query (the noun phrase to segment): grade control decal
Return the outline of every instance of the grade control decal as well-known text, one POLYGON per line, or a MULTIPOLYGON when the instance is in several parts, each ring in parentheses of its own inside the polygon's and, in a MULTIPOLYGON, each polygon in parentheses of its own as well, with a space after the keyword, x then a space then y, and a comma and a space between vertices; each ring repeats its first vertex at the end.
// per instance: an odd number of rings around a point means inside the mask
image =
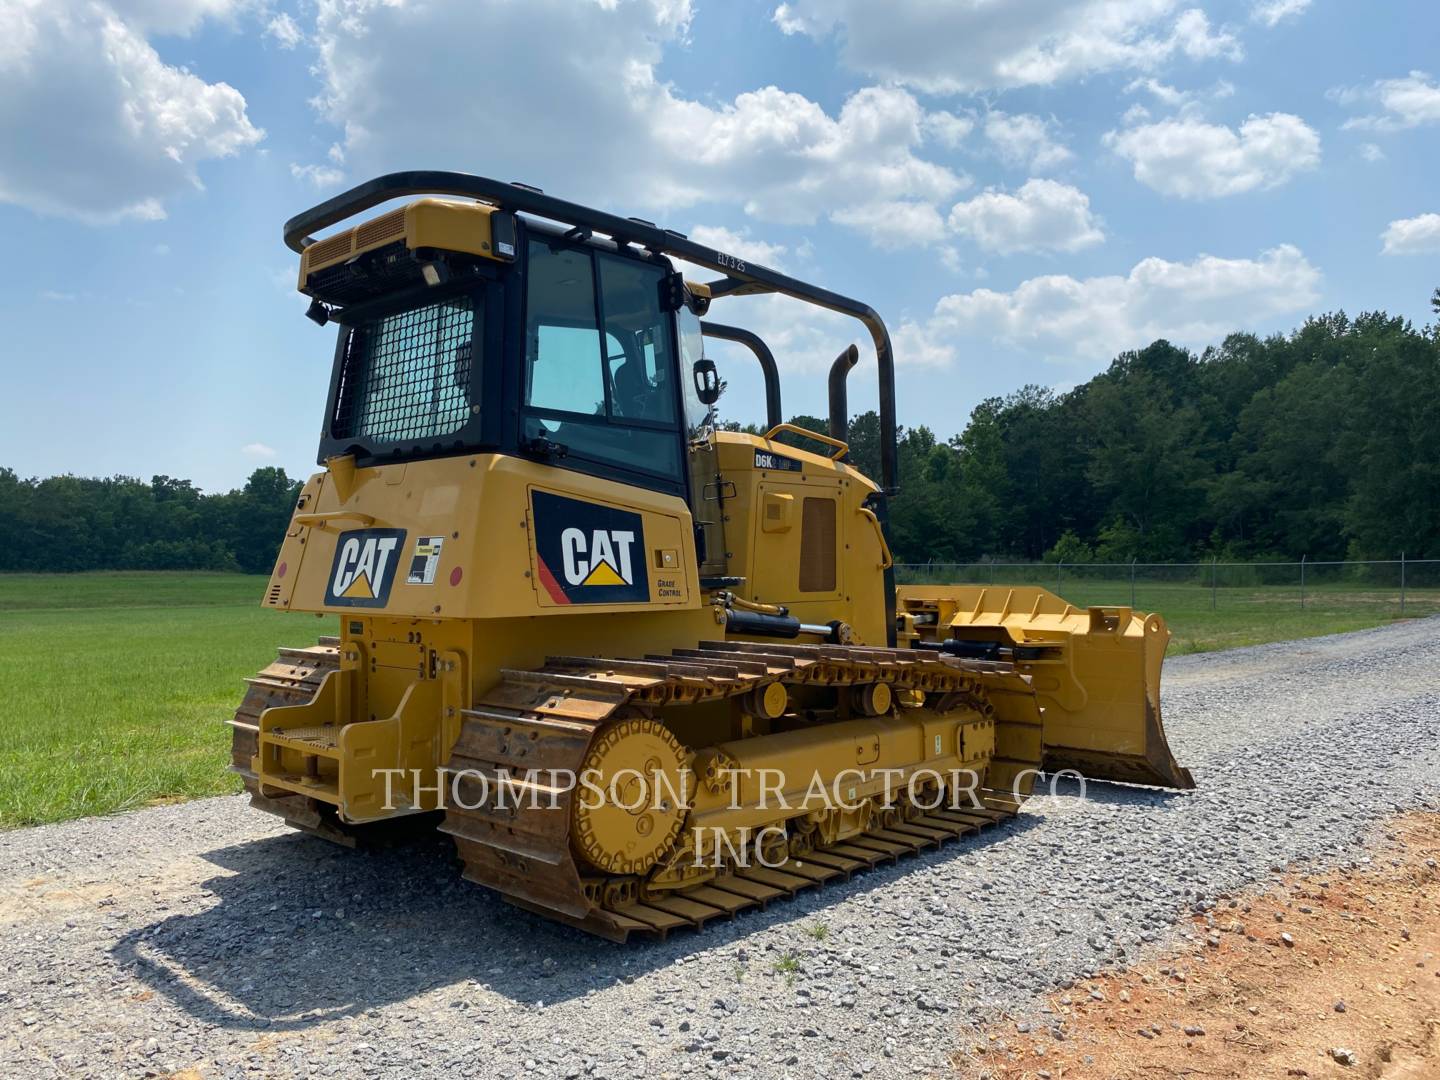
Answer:
POLYGON ((555 604, 603 604, 649 602, 650 594, 642 516, 634 512, 536 490, 531 493, 538 580, 555 604))

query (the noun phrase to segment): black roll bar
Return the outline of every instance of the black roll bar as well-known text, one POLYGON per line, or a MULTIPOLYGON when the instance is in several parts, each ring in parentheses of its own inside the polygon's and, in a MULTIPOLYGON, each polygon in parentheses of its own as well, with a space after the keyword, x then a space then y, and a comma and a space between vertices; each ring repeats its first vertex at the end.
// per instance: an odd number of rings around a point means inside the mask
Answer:
POLYGON ((830 437, 845 442, 848 438, 848 410, 846 381, 850 370, 858 364, 859 355, 857 346, 852 343, 833 361, 828 378, 828 405, 829 409, 828 424, 830 437))
POLYGON ((764 379, 768 430, 784 424, 779 373, 773 354, 762 338, 749 330, 706 320, 699 323, 704 336, 739 343, 749 348, 761 366, 764 379))
POLYGON ((856 318, 868 328, 876 351, 879 382, 882 488, 889 496, 898 492, 896 427, 893 355, 888 331, 879 315, 868 305, 689 240, 685 235, 636 219, 624 218, 546 195, 538 189, 458 172, 419 170, 387 174, 361 184, 291 218, 284 226, 285 244, 299 254, 313 241, 312 234, 386 201, 417 195, 437 195, 474 198, 517 212, 603 233, 618 243, 634 244, 658 254, 671 255, 725 275, 709 283, 712 297, 775 292, 856 318))

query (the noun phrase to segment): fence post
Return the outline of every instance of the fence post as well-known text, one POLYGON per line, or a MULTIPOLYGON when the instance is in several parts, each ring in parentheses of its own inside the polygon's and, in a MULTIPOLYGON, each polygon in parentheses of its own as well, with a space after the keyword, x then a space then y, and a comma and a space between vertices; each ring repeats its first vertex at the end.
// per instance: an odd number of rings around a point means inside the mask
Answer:
POLYGON ((1135 576, 1136 560, 1133 556, 1130 568, 1130 605, 1133 611, 1136 604, 1135 581, 1135 576))
POLYGON ((1300 605, 1303 611, 1305 607, 1306 601, 1305 587, 1306 581, 1306 563, 1308 559, 1308 554, 1302 556, 1302 560, 1300 566, 1300 605))
POLYGON ((1057 597, 1061 595, 1062 581, 1062 574, 1063 562, 1057 559, 1057 576, 1056 593, 1057 597))
POLYGON ((1212 556, 1212 586, 1211 590, 1212 594, 1212 611, 1217 610, 1217 576, 1218 556, 1212 556))
POLYGON ((1400 562, 1400 613, 1403 615, 1405 611, 1406 598, 1405 594, 1406 588, 1406 556, 1402 550, 1400 562))

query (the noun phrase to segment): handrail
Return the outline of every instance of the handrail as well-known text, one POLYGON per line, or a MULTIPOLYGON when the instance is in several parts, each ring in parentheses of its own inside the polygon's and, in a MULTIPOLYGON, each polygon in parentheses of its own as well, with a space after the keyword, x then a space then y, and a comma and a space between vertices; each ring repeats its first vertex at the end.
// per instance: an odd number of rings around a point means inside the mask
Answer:
POLYGON ((295 514, 292 519, 293 523, 298 525, 318 528, 323 530, 329 528, 332 521, 343 520, 351 520, 356 522, 362 527, 373 525, 376 519, 371 515, 349 510, 337 510, 321 512, 295 514))
POLYGON ((886 539, 884 529, 874 511, 862 506, 858 508, 858 512, 869 520, 875 528, 882 552, 882 561, 879 568, 883 571, 892 569, 894 565, 893 556, 886 539))
POLYGON ((844 441, 786 422, 773 427, 762 437, 767 441, 772 441, 776 435, 784 431, 792 432, 805 438, 811 439, 830 446, 836 448, 836 453, 830 455, 830 460, 838 461, 849 453, 850 447, 844 441))
POLYGON ((869 331, 876 351, 879 384, 882 490, 891 495, 898 491, 898 457, 893 352, 887 328, 877 312, 867 304, 702 245, 680 234, 642 221, 624 218, 549 196, 537 189, 458 172, 419 170, 387 174, 361 184, 291 218, 284 226, 284 242, 298 254, 315 241, 309 235, 386 201, 416 195, 445 195, 478 199, 510 210, 600 232, 620 243, 634 243, 656 253, 672 255, 724 275, 709 284, 713 298, 750 293, 776 292, 859 319, 869 331))

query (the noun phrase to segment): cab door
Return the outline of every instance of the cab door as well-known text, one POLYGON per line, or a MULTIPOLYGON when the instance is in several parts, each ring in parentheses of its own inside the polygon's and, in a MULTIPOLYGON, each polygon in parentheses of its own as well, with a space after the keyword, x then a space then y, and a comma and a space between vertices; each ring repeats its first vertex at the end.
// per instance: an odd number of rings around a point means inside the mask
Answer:
POLYGON ((703 357, 703 339, 699 317, 683 306, 677 313, 681 359, 680 381, 684 390, 685 429, 690 508, 695 524, 697 557, 699 561, 699 575, 702 579, 723 577, 727 574, 728 560, 724 524, 726 498, 734 493, 734 486, 726 482, 720 471, 719 458, 714 436, 715 422, 713 407, 701 401, 694 374, 697 364, 703 357))

